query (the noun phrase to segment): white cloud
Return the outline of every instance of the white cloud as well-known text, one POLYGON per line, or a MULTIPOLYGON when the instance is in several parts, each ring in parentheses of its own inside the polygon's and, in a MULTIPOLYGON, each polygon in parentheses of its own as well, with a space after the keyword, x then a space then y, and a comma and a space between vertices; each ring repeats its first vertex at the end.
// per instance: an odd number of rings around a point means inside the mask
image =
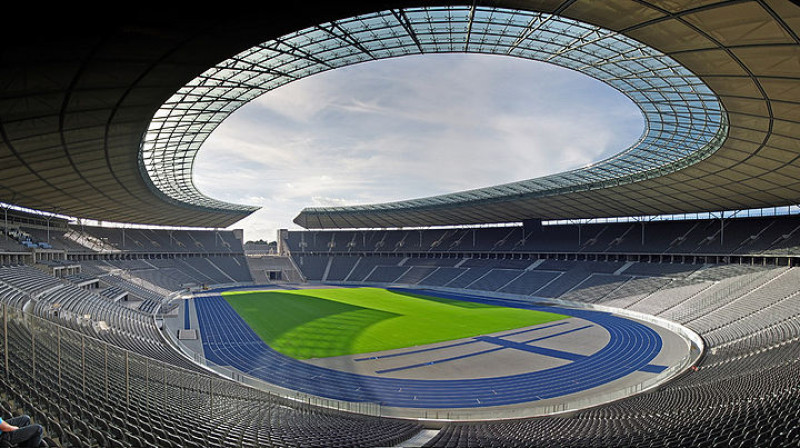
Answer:
POLYGON ((245 229, 247 239, 274 238, 276 228, 295 228, 291 221, 303 207, 349 205, 408 199, 526 179, 580 167, 623 150, 638 138, 643 127, 640 113, 628 99, 602 83, 564 69, 518 59, 474 55, 439 55, 431 58, 418 56, 366 63, 317 75, 291 83, 249 103, 226 120, 205 143, 195 162, 195 181, 202 193, 231 202, 261 205, 264 209, 234 226, 245 229))

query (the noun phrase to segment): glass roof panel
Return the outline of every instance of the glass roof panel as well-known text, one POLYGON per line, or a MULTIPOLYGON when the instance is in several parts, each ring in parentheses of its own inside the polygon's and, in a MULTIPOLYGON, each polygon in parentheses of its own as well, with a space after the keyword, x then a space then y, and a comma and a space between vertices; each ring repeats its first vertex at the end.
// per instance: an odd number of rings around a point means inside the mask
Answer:
POLYGON ((682 166, 702 159, 718 149, 728 130, 723 107, 709 88, 670 57, 616 32, 562 17, 537 12, 481 7, 455 6, 388 10, 322 24, 292 33, 251 48, 207 70, 170 98, 154 116, 140 150, 140 165, 155 189, 171 198, 197 205, 236 210, 251 209, 245 206, 224 203, 204 196, 192 184, 190 166, 202 143, 224 118, 247 102, 293 80, 331 69, 370 60, 422 53, 459 52, 502 54, 542 61, 576 70, 605 82, 626 95, 638 105, 644 116, 646 129, 640 141, 616 155, 580 169, 505 185, 387 204, 338 208, 315 209, 325 212, 394 209, 453 203, 474 199, 502 199, 504 195, 520 194, 545 195, 566 191, 580 191, 603 187, 599 182, 612 180, 619 183, 641 179, 643 175, 663 175, 675 162, 682 166))

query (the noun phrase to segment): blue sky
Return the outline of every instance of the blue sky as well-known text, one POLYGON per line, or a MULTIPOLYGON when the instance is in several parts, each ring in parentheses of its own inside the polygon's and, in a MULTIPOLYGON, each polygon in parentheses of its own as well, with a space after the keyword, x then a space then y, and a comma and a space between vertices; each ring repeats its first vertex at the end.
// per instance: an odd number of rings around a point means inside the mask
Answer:
POLYGON ((261 206, 261 210, 232 227, 245 229, 245 238, 274 240, 278 228, 297 229, 292 220, 304 207, 365 204, 416 198, 537 177, 587 165, 617 153, 634 143, 643 132, 643 119, 637 107, 621 93, 585 75, 543 63, 500 56, 453 54, 413 56, 364 63, 319 74, 290 83, 247 104, 222 123, 203 145, 195 161, 194 180, 200 191, 219 200, 261 206))

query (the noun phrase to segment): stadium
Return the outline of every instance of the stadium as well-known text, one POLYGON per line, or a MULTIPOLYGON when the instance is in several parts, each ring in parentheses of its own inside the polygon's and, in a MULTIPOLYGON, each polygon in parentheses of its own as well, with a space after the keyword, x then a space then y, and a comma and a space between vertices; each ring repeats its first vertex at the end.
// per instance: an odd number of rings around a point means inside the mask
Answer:
POLYGON ((790 0, 582 0, 408 1, 400 0, 209 12, 200 16, 171 13, 61 16, 4 27, 0 62, 0 205, 3 209, 0 253, 1 353, 0 418, 27 415, 44 429, 43 446, 127 447, 512 446, 800 446, 800 121, 800 5, 790 0), (194 185, 194 161, 203 144, 224 120, 247 103, 296 80, 369 61, 450 53, 498 55, 552 64, 597 79, 624 95, 641 111, 646 129, 633 145, 585 167, 520 181, 394 202, 300 209, 294 221, 302 230, 279 230, 276 248, 247 243, 237 224, 259 209, 206 196, 194 185))

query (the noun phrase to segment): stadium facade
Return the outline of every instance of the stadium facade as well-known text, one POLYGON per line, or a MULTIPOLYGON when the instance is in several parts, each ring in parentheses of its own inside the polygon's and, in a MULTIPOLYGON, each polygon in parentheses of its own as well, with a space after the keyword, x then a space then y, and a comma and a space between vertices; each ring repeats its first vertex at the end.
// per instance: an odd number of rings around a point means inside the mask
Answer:
POLYGON ((647 223, 635 223, 540 226, 541 220, 573 220, 751 209, 798 205, 800 194, 800 5, 786 0, 653 1, 505 0, 488 2, 350 2, 313 8, 298 4, 260 13, 210 13, 201 17, 152 13, 148 17, 62 18, 4 27, 0 72, 0 202, 57 214, 40 216, 5 207, 0 252, 0 295, 3 305, 3 417, 25 410, 61 445, 125 446, 396 445, 425 433, 419 422, 380 417, 371 405, 347 411, 241 385, 235 373, 222 377, 174 348, 188 342, 160 331, 169 318, 192 320, 183 292, 211 285, 246 285, 277 280, 413 286, 606 306, 674 321, 700 334, 709 349, 695 369, 652 392, 558 418, 441 424, 427 446, 508 445, 683 446, 798 444, 799 278, 795 267, 800 227, 795 216, 647 223), (246 256, 240 232, 222 231, 257 210, 207 197, 192 184, 192 161, 209 134, 229 115, 254 98, 299 78, 353 64, 406 55, 472 51, 550 62, 600 79, 629 97, 642 110, 646 129, 635 145, 591 166, 510 184, 384 204, 302 210, 294 222, 310 231, 283 232, 280 243, 289 257, 278 261, 246 256), (209 228, 218 230, 106 229, 71 225, 63 216, 124 223, 209 228), (524 222, 524 226, 403 230, 410 227, 481 225, 524 222), (150 421, 149 429, 135 423, 131 416, 150 421))

